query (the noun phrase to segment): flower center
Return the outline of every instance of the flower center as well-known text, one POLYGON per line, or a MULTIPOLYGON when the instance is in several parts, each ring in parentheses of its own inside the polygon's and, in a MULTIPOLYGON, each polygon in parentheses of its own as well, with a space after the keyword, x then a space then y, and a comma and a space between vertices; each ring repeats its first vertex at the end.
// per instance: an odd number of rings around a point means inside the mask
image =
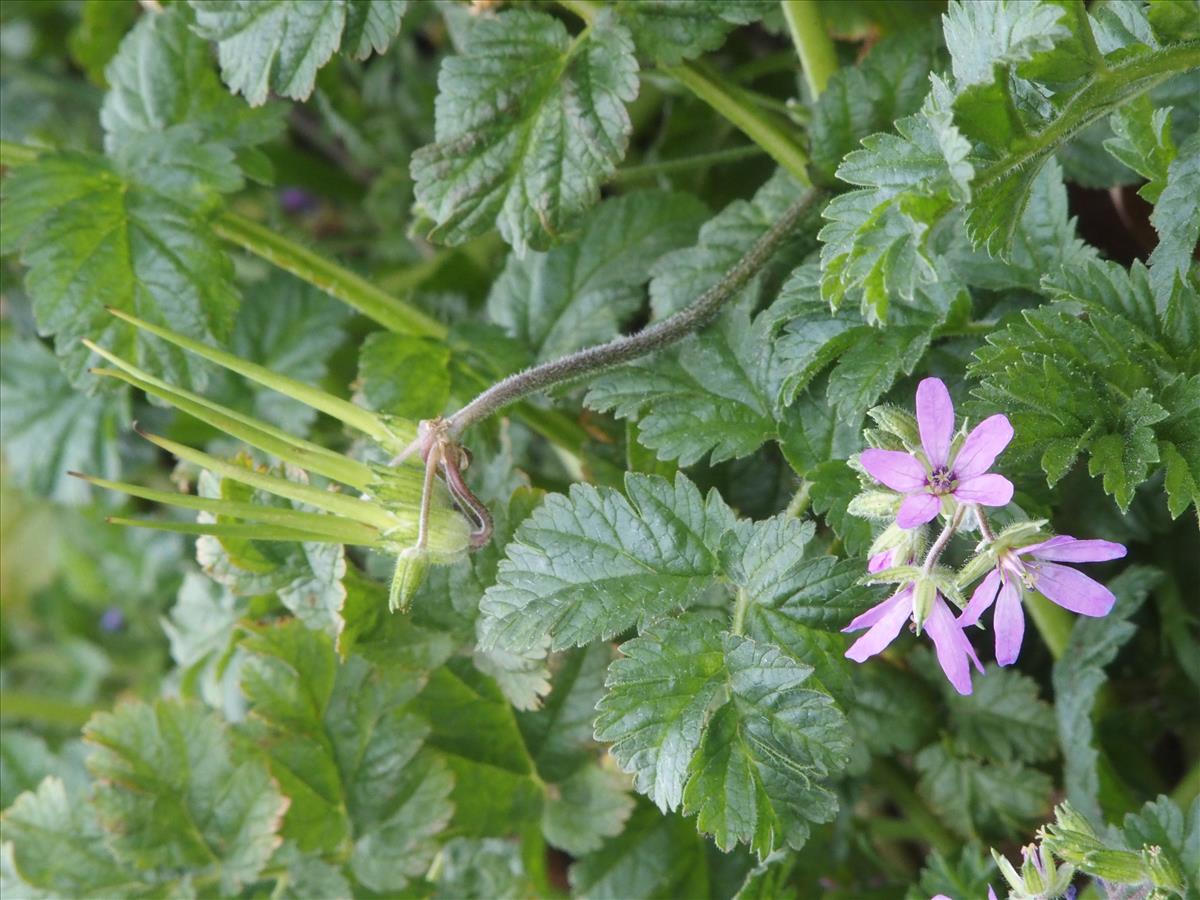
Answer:
POLYGON ((939 495, 946 494, 952 492, 957 485, 957 481, 953 473, 944 465, 933 470, 928 479, 928 485, 932 493, 939 495))

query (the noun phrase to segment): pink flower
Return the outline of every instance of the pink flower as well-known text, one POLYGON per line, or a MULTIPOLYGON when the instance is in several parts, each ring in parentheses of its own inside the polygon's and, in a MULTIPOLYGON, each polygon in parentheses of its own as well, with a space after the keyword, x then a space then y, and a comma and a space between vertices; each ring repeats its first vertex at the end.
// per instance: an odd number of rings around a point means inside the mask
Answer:
MULTIPOLYGON (((931 608, 923 626, 934 642, 938 661, 950 682, 960 694, 970 694, 972 689, 970 671, 971 662, 982 673, 983 669, 969 641, 941 596, 936 594, 931 608)), ((846 657, 860 663, 882 651, 894 641, 903 627, 913 616, 914 585, 909 584, 887 599, 861 614, 842 630, 846 632, 868 629, 845 653, 846 657)))
POLYGON ((926 378, 919 384, 916 395, 916 413, 923 453, 912 454, 901 451, 869 449, 862 452, 859 462, 870 475, 888 487, 906 495, 895 520, 901 528, 913 528, 930 521, 938 514, 943 496, 950 496, 962 503, 1002 506, 1009 502, 1013 493, 1013 485, 1003 476, 986 472, 1012 439, 1013 429, 1006 416, 999 414, 987 418, 971 431, 957 452, 951 452, 956 420, 952 402, 944 382, 935 378, 926 378))
POLYGON ((1079 563, 1105 561, 1124 557, 1127 549, 1122 545, 1104 540, 1082 540, 1063 535, 1019 549, 1000 551, 997 566, 980 583, 958 620, 960 628, 976 624, 984 611, 995 602, 994 624, 997 662, 1002 666, 1011 664, 1018 656, 1024 633, 1024 618, 1021 600, 1024 588, 1035 589, 1059 606, 1082 615, 1097 617, 1107 615, 1115 601, 1114 595, 1104 586, 1075 569, 1057 564, 1061 562, 1079 563))
POLYGON ((896 547, 873 555, 868 559, 868 572, 873 574, 887 569, 897 564, 898 557, 900 548, 896 547))

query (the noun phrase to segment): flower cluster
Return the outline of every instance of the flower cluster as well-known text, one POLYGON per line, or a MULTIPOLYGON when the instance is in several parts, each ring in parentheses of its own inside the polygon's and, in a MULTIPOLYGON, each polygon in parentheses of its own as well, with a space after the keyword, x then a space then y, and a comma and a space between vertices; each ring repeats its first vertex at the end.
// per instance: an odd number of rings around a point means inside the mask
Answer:
POLYGON ((850 506, 853 513, 890 522, 872 546, 866 581, 897 585, 893 595, 855 618, 843 631, 866 630, 845 653, 847 657, 860 663, 888 648, 908 622, 917 634, 928 631, 942 669, 959 694, 971 693, 971 666, 984 671, 966 632, 993 605, 996 661, 1003 666, 1016 661, 1024 634, 1023 600, 1033 590, 1067 610, 1089 616, 1103 616, 1111 610, 1115 598, 1107 588, 1065 563, 1106 561, 1126 555, 1120 543, 1043 534, 1044 521, 1017 521, 996 535, 990 526, 984 507, 1007 507, 1014 496, 1010 480, 988 470, 1013 438, 1013 427, 1005 415, 991 415, 968 433, 958 428, 949 391, 941 380, 927 377, 916 389, 916 418, 901 410, 882 408, 871 413, 881 428, 866 434, 873 447, 862 452, 857 462, 865 477, 889 490, 869 489, 850 506), (963 528, 977 529, 983 538, 971 559, 957 572, 938 564, 952 537, 963 528), (940 516, 945 524, 926 552, 927 525, 940 516), (968 603, 961 592, 982 576, 968 603))

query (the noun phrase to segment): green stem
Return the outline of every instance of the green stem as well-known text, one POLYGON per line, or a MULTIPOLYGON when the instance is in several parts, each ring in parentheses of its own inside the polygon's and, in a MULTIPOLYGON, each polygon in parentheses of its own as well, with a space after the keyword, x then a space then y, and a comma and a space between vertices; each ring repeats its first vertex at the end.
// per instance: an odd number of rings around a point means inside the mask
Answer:
POLYGON ((418 336, 444 340, 447 334, 447 328, 423 312, 384 292, 361 276, 336 264, 263 226, 233 212, 226 212, 214 221, 213 229, 219 236, 318 287, 391 331, 418 336))
POLYGON ((1068 644, 1071 630, 1074 624, 1071 615, 1035 591, 1030 591, 1025 594, 1024 605, 1039 633, 1056 661, 1062 658, 1068 644))
POLYGON ((938 852, 948 856, 956 851, 960 842, 941 822, 925 802, 909 785, 909 776, 892 760, 876 759, 872 769, 872 780, 883 788, 908 821, 918 829, 922 837, 938 852))
POLYGON ((800 484, 785 510, 785 515, 789 517, 800 517, 809 505, 811 497, 812 482, 806 479, 801 479, 800 484))
POLYGON ((807 85, 814 99, 822 93, 832 75, 838 68, 837 56, 832 42, 826 30, 816 0, 781 0, 782 9, 794 44, 801 61, 807 85))
POLYGON ((1200 793, 1200 760, 1197 760, 1176 786, 1170 795, 1171 800, 1186 811, 1191 803, 1200 793))
POLYGON ((708 74, 695 61, 678 65, 662 67, 663 71, 685 86, 759 146, 804 186, 809 186, 806 154, 774 117, 745 100, 738 88, 724 84, 708 74))
POLYGON ((622 168, 615 173, 612 180, 616 182, 623 182, 686 171, 757 157, 765 151, 757 145, 746 145, 701 154, 622 168))

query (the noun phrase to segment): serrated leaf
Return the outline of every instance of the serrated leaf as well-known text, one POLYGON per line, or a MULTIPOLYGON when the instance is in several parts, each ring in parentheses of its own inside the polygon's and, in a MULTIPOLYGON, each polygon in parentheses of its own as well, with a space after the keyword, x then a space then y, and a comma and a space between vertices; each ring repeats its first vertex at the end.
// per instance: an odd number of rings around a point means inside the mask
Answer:
POLYGON ((744 841, 763 858, 773 849, 786 845, 799 849, 807 839, 811 823, 832 820, 837 808, 836 795, 818 783, 844 767, 849 746, 845 718, 827 695, 803 685, 813 670, 796 663, 774 647, 727 633, 721 637, 730 699, 710 719, 699 747, 690 764, 684 795, 684 812, 696 812, 698 828, 712 834, 717 845, 725 851, 744 841))
POLYGON ((517 720, 526 745, 540 775, 550 781, 561 781, 590 759, 595 747, 593 735, 597 704, 605 692, 605 674, 614 654, 609 644, 600 642, 563 655, 553 676, 553 687, 539 709, 520 713, 517 720))
POLYGON ((689 763, 699 746, 710 712, 710 706, 723 684, 724 662, 718 622, 686 619, 669 620, 643 631, 640 636, 621 645, 622 657, 612 664, 606 684, 609 692, 599 701, 596 728, 596 740, 613 742, 610 752, 625 771, 633 774, 636 787, 664 811, 677 809, 682 801, 689 763))
POLYGON ((957 860, 952 861, 936 851, 931 854, 922 870, 918 884, 909 889, 906 900, 920 900, 938 895, 967 897, 986 896, 993 880, 998 880, 995 863, 978 845, 966 845, 957 860))
POLYGON ((1014 760, 1030 763, 1041 761, 1055 755, 1057 742, 1053 708, 1039 698, 1037 684, 1030 678, 1012 669, 989 666, 987 676, 980 680, 972 695, 946 694, 955 742, 971 754, 1000 762, 1014 760))
POLYGON ((137 19, 138 7, 134 0, 119 0, 115 3, 108 0, 85 0, 80 11, 79 19, 68 36, 67 41, 71 59, 86 72, 90 81, 102 87, 106 85, 105 68, 117 51, 123 37, 137 19))
POLYGON ((839 560, 831 556, 804 557, 804 546, 813 533, 812 523, 783 515, 755 523, 741 523, 727 534, 722 555, 731 558, 725 567, 747 600, 745 624, 746 634, 761 643, 774 645, 799 662, 813 668, 820 683, 840 697, 848 688, 851 667, 842 658, 848 642, 839 632, 842 627, 867 606, 876 591, 857 585, 863 569, 859 560, 839 560))
MULTIPOLYGON (((943 28, 947 47, 950 53, 954 78, 963 85, 993 82, 997 65, 1006 68, 1032 60, 1052 49, 1070 33, 1062 20, 1065 12, 1060 6, 1050 3, 1007 2, 1001 0, 995 3, 983 4, 955 2, 950 5, 943 19, 943 28)), ((1082 73, 1063 73, 1064 80, 1082 73)))
POLYGON ((704 500, 695 486, 680 474, 672 485, 665 478, 628 473, 625 482, 628 499, 614 489, 575 484, 568 495, 553 495, 519 528, 498 571, 496 583, 485 592, 481 605, 480 644, 521 649, 536 646, 549 633, 552 648, 559 649, 614 635, 694 602, 708 589, 718 568, 716 550, 720 537, 732 522, 732 513, 714 491, 704 500))
POLYGON ((858 148, 863 137, 890 129, 894 121, 917 113, 929 89, 928 75, 943 59, 942 49, 935 35, 923 28, 886 36, 872 47, 865 59, 855 67, 842 67, 833 74, 817 101, 809 127, 810 149, 813 163, 831 180, 844 156, 858 148))
MULTIPOLYGON (((197 143, 215 145, 232 150, 246 150, 277 136, 284 126, 283 107, 251 108, 227 94, 212 65, 209 46, 191 30, 185 10, 170 6, 159 14, 142 16, 124 40, 105 73, 110 87, 99 116, 105 131, 105 146, 109 154, 128 153, 140 141, 159 136, 176 126, 188 126, 195 152, 197 143)), ((133 152, 133 166, 145 166, 150 162, 142 153, 133 152)))
POLYGON ((85 472, 112 479, 120 477, 121 465, 116 439, 130 417, 128 396, 120 393, 90 396, 74 390, 63 375, 53 354, 41 342, 31 340, 5 340, 0 358, 0 419, 7 475, 31 493, 66 503, 83 503, 93 498, 94 490, 84 481, 67 476, 70 471, 85 472))
POLYGON ((136 872, 117 861, 107 847, 95 811, 80 792, 69 791, 61 778, 49 775, 32 791, 22 793, 3 815, 5 851, 10 852, 13 872, 20 883, 6 885, 5 893, 14 896, 44 897, 61 896, 142 896, 156 891, 144 872, 136 872))
POLYGON ((1165 185, 1150 217, 1159 235, 1159 242, 1150 258, 1150 276, 1156 297, 1163 303, 1172 294, 1177 280, 1191 280, 1195 285, 1200 279, 1196 274, 1194 255, 1200 233, 1200 134, 1194 134, 1180 145, 1178 155, 1170 164, 1165 185))
POLYGON ((848 552, 859 557, 865 554, 873 538, 870 522, 848 512, 849 503, 863 489, 857 473, 843 460, 830 460, 817 466, 804 475, 810 483, 810 493, 813 511, 823 515, 826 521, 843 542, 848 552))
POLYGON ((477 839, 455 838, 446 843, 440 853, 441 868, 436 878, 436 900, 460 900, 464 898, 488 898, 492 900, 518 900, 533 895, 536 891, 525 871, 520 846, 506 839, 477 839))
POLYGON ((1030 823, 1048 811, 1053 784, 1045 774, 1016 762, 988 763, 966 756, 959 756, 942 744, 933 744, 917 754, 914 760, 920 776, 918 789, 944 821, 965 838, 975 838, 980 835, 1010 835, 1022 833, 1030 823))
POLYGON ((1157 848, 1156 856, 1166 860, 1178 875, 1184 877, 1193 888, 1198 887, 1197 881, 1200 862, 1200 806, 1194 798, 1186 822, 1184 812, 1168 797, 1161 795, 1155 800, 1148 802, 1138 811, 1126 815, 1123 822, 1122 833, 1126 843, 1131 849, 1157 848))
POLYGON ((265 733, 257 736, 270 758, 272 770, 292 800, 282 831, 300 850, 332 852, 352 842, 351 869, 360 882, 375 890, 393 888, 423 874, 437 848, 432 838, 444 828, 453 810, 447 799, 453 782, 446 768, 421 749, 429 727, 405 706, 421 689, 421 677, 402 668, 376 669, 354 657, 339 665, 329 638, 294 621, 285 625, 257 629, 244 645, 251 655, 243 670, 243 687, 259 719, 266 723, 265 733))
POLYGON ((720 47, 732 29, 758 20, 774 6, 772 0, 710 0, 701 7, 689 0, 624 0, 617 8, 620 20, 629 26, 639 52, 653 58, 661 65, 674 65, 720 47))
POLYGON ((87 384, 86 369, 93 356, 78 340, 84 336, 178 385, 203 384, 203 368, 179 350, 148 337, 104 311, 108 305, 209 342, 229 333, 239 298, 231 285, 232 267, 203 216, 172 199, 127 181, 101 160, 76 154, 55 154, 16 169, 4 178, 4 253, 19 249, 27 268, 26 283, 41 333, 53 336, 66 373, 76 387, 87 384))
POLYGON ((262 106, 271 91, 296 100, 306 100, 312 91, 317 73, 342 46, 356 58, 365 58, 373 50, 381 53, 399 30, 407 0, 377 0, 369 3, 362 0, 189 0, 196 17, 195 31, 207 40, 216 40, 223 78, 233 92, 242 94, 251 106, 262 106))
POLYGON ((488 315, 514 338, 526 345, 540 362, 557 358, 571 351, 615 337, 626 320, 641 307, 652 266, 660 256, 692 241, 706 210, 692 195, 657 191, 640 191, 606 200, 589 212, 582 221, 579 237, 570 244, 558 246, 545 253, 510 254, 506 266, 488 294, 488 315))
POLYGON ((1102 821, 1099 799, 1100 782, 1097 767, 1099 753, 1093 742, 1092 710, 1096 695, 1106 678, 1104 670, 1137 629, 1128 620, 1138 609, 1161 576, 1157 570, 1140 566, 1128 569, 1107 585, 1117 598, 1117 603, 1110 615, 1097 619, 1079 618, 1073 627, 1067 647, 1052 673, 1059 738, 1063 755, 1064 781, 1067 798, 1076 809, 1093 822, 1102 821))
POLYGON ((544 785, 537 775, 517 723, 515 713, 493 681, 473 668, 469 660, 457 658, 433 672, 426 687, 414 703, 414 710, 430 724, 429 747, 436 751, 454 775, 454 790, 451 796, 455 809, 454 831, 473 836, 507 835, 539 820, 544 801, 544 785))
POLYGON ((279 842, 278 827, 289 802, 272 780, 262 759, 236 751, 222 722, 214 714, 195 704, 159 700, 156 704, 128 703, 93 717, 85 729, 85 738, 94 748, 87 765, 98 782, 94 795, 95 808, 119 859, 143 868, 185 869, 218 878, 224 893, 232 893, 256 878, 279 842))
POLYGON ((1167 181, 1169 165, 1176 156, 1176 150, 1171 134, 1171 108, 1155 108, 1148 97, 1142 96, 1113 113, 1110 120, 1114 136, 1104 142, 1104 148, 1123 164, 1136 171, 1149 182, 1139 189, 1139 194, 1150 203, 1156 203, 1167 181))
POLYGON ((445 59, 439 78, 436 142, 417 151, 411 161, 418 208, 436 224, 429 236, 442 243, 457 244, 496 226, 518 254, 548 248, 598 197, 599 187, 623 158, 632 126, 625 106, 637 93, 637 67, 629 34, 608 16, 600 16, 586 33, 573 40, 560 21, 541 11, 512 10, 474 24, 462 55, 445 59))

